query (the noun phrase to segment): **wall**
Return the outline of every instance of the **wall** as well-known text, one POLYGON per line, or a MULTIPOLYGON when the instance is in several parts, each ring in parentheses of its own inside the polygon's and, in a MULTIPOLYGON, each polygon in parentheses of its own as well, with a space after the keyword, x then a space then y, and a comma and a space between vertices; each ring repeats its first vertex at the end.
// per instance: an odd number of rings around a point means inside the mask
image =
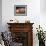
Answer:
POLYGON ((46 12, 46 0, 40 0, 40 6, 41 12, 45 14, 46 12))
POLYGON ((0 0, 0 31, 2 31, 2 0, 0 0))
POLYGON ((46 20, 45 22, 46 18, 46 0, 40 0, 40 23, 43 28, 44 31, 46 31, 46 20))

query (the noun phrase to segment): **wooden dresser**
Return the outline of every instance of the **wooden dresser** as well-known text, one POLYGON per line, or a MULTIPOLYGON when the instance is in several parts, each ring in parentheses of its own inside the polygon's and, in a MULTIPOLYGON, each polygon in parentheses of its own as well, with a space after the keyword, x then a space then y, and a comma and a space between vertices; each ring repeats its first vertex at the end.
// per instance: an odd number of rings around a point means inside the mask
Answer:
POLYGON ((32 25, 34 24, 32 23, 6 23, 10 26, 8 27, 9 29, 10 32, 11 30, 12 36, 13 41, 20 43, 24 43, 23 44, 22 46, 33 46, 33 30, 31 29, 33 29, 32 25))

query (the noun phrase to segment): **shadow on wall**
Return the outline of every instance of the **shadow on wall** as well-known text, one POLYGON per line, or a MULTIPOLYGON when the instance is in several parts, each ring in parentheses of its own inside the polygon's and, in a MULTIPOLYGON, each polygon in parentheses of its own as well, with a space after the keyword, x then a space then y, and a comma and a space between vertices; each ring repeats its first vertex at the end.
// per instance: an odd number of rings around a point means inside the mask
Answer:
POLYGON ((0 0, 0 31, 2 31, 2 0, 0 0))

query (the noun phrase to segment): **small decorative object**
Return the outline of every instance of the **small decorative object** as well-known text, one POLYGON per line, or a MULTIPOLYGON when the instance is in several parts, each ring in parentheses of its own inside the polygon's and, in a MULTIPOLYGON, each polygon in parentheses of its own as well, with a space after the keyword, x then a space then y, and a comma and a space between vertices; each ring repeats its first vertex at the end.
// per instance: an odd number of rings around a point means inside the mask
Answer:
POLYGON ((9 21, 14 21, 12 20, 11 20, 9 21))
POLYGON ((35 28, 37 29, 37 34, 35 35, 38 35, 39 45, 40 46, 45 46, 45 37, 42 27, 41 28, 39 24, 39 28, 35 28))
POLYGON ((30 20, 26 20, 25 23, 30 23, 30 20))
POLYGON ((13 23, 13 19, 12 18, 9 22, 9 23, 13 23))
POLYGON ((17 16, 23 16, 27 15, 27 5, 14 5, 14 15, 17 16))
POLYGON ((13 20, 12 18, 9 22, 10 23, 18 23, 20 22, 16 19, 13 20))

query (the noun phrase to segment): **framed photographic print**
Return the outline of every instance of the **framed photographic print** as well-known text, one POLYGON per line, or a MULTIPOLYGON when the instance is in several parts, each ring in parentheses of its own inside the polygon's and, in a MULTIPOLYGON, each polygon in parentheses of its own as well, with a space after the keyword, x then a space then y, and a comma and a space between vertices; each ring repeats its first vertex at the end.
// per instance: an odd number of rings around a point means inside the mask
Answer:
POLYGON ((27 14, 27 5, 14 5, 14 16, 26 16, 27 14))

